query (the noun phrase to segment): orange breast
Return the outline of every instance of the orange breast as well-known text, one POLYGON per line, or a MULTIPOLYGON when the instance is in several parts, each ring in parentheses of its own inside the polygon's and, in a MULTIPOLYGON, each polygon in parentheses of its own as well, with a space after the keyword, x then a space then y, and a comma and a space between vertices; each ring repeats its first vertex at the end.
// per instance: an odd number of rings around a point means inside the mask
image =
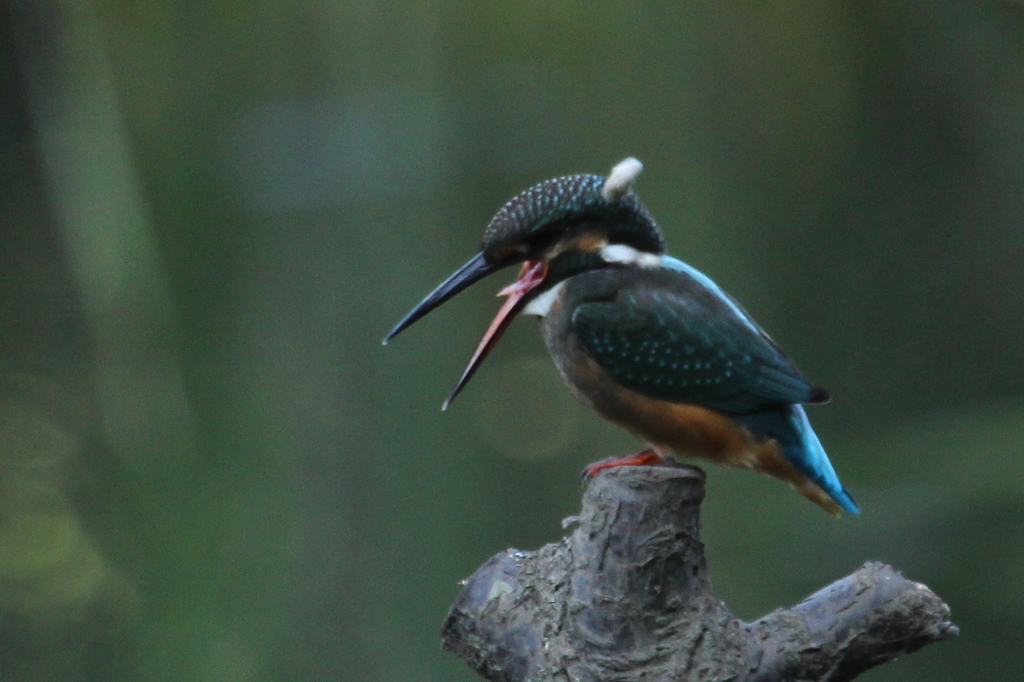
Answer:
POLYGON ((606 401, 606 407, 615 407, 609 411, 599 410, 604 417, 622 426, 668 454, 704 458, 726 465, 747 468, 757 468, 758 460, 769 453, 761 453, 765 445, 758 442, 749 431, 730 418, 719 412, 699 405, 676 403, 646 397, 630 390, 619 388, 613 401, 606 401))
POLYGON ((571 362, 560 365, 567 382, 581 400, 589 405, 603 417, 621 426, 667 454, 704 458, 726 465, 748 468, 754 467, 763 444, 757 442, 749 431, 721 412, 694 404, 677 403, 651 398, 621 386, 586 353, 576 353, 571 362))

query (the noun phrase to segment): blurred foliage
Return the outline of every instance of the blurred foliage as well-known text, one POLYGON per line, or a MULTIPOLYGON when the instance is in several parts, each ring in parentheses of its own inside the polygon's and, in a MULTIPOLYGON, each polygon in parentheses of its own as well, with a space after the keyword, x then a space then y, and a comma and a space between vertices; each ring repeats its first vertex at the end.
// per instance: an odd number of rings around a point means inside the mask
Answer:
POLYGON ((567 172, 604 172, 628 153, 646 162, 638 190, 664 228, 673 254, 699 266, 740 299, 835 401, 810 413, 842 476, 864 507, 864 515, 835 522, 774 481, 718 469, 710 471, 705 537, 717 592, 744 618, 790 603, 870 559, 888 561, 948 599, 963 637, 866 675, 876 681, 1016 679, 1024 667, 1024 457, 1024 6, 1017 2, 507 3, 221 1, 2 0, 0 8, 0 468, 0 676, 5 680, 473 680, 471 672, 439 649, 439 626, 461 579, 497 550, 552 542, 578 504, 577 472, 588 461, 629 451, 636 443, 574 402, 558 380, 531 322, 517 323, 452 410, 437 410, 495 306, 488 284, 468 292, 382 351, 378 342, 393 322, 473 251, 485 224, 505 200, 535 182, 567 172))

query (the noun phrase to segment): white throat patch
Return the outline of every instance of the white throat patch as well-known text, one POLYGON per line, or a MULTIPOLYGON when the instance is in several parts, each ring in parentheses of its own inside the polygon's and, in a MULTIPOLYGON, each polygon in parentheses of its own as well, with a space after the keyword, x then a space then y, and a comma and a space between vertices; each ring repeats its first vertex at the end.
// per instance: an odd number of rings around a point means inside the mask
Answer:
POLYGON ((560 294, 565 284, 564 280, 555 285, 550 289, 539 295, 527 304, 522 313, 526 315, 532 315, 540 317, 545 317, 560 294))

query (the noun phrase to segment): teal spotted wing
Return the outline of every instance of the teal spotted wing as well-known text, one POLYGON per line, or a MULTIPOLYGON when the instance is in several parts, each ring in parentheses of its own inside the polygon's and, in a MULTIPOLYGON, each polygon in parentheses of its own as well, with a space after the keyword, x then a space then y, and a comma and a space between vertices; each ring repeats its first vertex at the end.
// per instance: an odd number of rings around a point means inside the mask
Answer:
POLYGON ((724 293, 707 288, 684 273, 662 271, 625 282, 604 300, 581 301, 572 314, 571 325, 578 339, 590 355, 621 384, 648 397, 702 405, 736 414, 748 414, 779 405, 827 401, 827 392, 813 386, 769 337, 724 293))

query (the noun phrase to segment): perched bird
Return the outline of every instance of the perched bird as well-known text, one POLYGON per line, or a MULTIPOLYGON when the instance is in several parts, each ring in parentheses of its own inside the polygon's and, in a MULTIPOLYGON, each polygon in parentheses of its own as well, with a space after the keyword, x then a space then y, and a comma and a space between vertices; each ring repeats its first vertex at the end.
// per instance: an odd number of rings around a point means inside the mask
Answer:
POLYGON ((586 174, 555 178, 539 184, 514 197, 494 217, 483 235, 481 251, 428 295, 386 336, 384 344, 432 310, 485 276, 521 262, 518 279, 499 293, 506 298, 444 406, 454 400, 518 313, 542 317, 542 335, 560 373, 574 394, 602 416, 646 441, 650 447, 630 456, 604 460, 587 467, 588 475, 611 465, 656 463, 663 457, 694 457, 774 475, 832 514, 859 512, 856 502, 840 482, 801 405, 828 401, 828 392, 810 383, 778 346, 738 303, 701 272, 666 254, 662 232, 631 188, 643 165, 631 157, 615 166, 608 178, 586 174))

